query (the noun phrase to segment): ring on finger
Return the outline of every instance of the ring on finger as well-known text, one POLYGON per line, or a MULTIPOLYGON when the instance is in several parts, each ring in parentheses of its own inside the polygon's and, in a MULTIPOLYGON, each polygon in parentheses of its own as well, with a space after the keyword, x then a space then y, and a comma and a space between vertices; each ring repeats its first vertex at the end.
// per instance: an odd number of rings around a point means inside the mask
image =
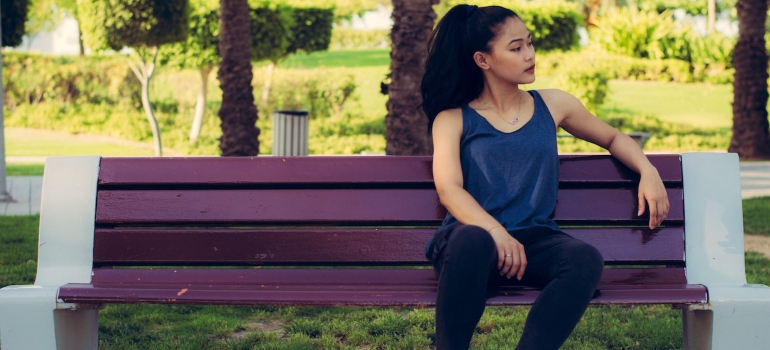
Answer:
POLYGON ((512 257, 512 254, 508 253, 506 254, 505 255, 506 259, 508 257, 512 257))

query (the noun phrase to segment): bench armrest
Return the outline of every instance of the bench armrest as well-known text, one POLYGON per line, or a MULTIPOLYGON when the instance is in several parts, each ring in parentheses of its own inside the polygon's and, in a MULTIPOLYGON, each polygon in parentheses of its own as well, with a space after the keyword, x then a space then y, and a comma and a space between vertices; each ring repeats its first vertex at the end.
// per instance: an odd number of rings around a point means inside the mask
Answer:
POLYGON ((79 282, 90 283, 93 257, 93 242, 97 184, 99 171, 100 156, 90 157, 47 157, 44 174, 40 216, 38 266, 35 285, 44 286, 60 286, 68 283, 79 282))
POLYGON ((743 221, 739 163, 737 153, 684 153, 682 157, 682 164, 685 204, 685 248, 688 284, 703 284, 708 287, 723 286, 742 286, 746 284, 744 253, 743 221))

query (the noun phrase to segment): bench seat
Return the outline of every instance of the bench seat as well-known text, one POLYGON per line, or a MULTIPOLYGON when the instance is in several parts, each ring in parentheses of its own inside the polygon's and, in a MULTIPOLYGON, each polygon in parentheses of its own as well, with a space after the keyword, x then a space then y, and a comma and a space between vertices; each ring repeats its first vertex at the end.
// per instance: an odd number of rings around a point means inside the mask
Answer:
MULTIPOLYGON (((117 303, 196 304, 219 304, 285 306, 291 305, 320 306, 360 305, 367 306, 435 306, 436 281, 431 269, 327 269, 323 268, 303 269, 180 269, 100 269, 89 284, 68 284, 60 288, 59 297, 63 302, 94 304, 117 303)), ((682 269, 610 269, 604 274, 600 286, 600 295, 591 302, 597 305, 667 304, 680 307, 708 302, 705 286, 687 284, 682 269)), ((503 286, 488 301, 489 305, 531 305, 539 294, 539 290, 512 285, 503 286)))

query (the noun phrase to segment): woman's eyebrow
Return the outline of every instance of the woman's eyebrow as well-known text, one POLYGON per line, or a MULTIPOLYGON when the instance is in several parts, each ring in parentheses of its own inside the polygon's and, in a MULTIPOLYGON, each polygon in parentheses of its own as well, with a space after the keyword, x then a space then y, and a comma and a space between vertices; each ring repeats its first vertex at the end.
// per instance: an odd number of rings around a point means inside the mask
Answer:
POLYGON ((520 41, 524 41, 522 40, 531 38, 531 33, 527 33, 529 34, 525 37, 527 38, 517 38, 510 41, 508 45, 510 45, 514 43, 520 41))

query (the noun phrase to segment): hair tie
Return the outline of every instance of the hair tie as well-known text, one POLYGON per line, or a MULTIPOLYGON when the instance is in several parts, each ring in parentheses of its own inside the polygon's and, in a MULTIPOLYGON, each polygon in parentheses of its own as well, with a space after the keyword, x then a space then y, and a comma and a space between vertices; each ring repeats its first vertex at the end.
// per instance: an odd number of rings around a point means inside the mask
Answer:
POLYGON ((466 8, 466 16, 469 17, 473 14, 478 7, 479 6, 473 5, 468 5, 466 8))

